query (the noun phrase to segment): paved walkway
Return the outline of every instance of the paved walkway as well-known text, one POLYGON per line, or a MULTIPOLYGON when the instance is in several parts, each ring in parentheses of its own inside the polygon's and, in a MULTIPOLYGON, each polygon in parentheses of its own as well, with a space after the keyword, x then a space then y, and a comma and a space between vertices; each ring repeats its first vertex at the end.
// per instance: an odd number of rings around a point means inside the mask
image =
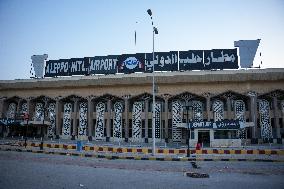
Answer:
MULTIPOLYGON (((152 143, 127 142, 121 141, 123 142, 116 142, 118 141, 113 142, 97 141, 83 141, 84 144, 89 145, 103 146, 116 147, 129 147, 152 148, 152 143)), ((225 147, 215 148, 214 146, 214 149, 284 149, 284 144, 272 144, 266 143, 268 144, 249 144, 245 145, 242 147, 225 147)), ((158 148, 165 149, 169 148, 176 149, 183 149, 187 148, 187 144, 174 143, 156 142, 157 149, 158 148)), ((47 139, 49 140, 44 140, 44 143, 54 143, 70 145, 76 145, 77 141, 77 140, 60 139, 56 139, 52 140, 53 139, 47 139)), ((24 141, 24 137, 18 137, 16 138, 0 138, 0 144, 6 142, 11 142, 11 143, 20 141, 24 141)), ((35 138, 29 138, 28 141, 30 142, 39 143, 41 139, 35 138)), ((204 147, 203 149, 211 149, 213 148, 208 148, 204 147)), ((190 148, 193 149, 193 147, 190 148)))

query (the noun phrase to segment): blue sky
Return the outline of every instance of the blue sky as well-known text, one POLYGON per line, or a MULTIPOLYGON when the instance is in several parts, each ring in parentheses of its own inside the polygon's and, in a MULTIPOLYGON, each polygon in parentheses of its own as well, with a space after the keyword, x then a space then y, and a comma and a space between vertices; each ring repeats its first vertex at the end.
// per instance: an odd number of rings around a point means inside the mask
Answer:
POLYGON ((148 8, 152 8, 154 23, 159 31, 155 41, 155 51, 188 50, 228 48, 234 48, 234 41, 244 39, 261 39, 259 49, 253 66, 258 66, 263 61, 262 68, 284 67, 283 47, 284 41, 284 0, 278 0, 151 0, 80 0, 0 0, 0 80, 30 78, 30 72, 31 56, 37 54, 48 54, 50 60, 69 58, 111 55, 152 51, 152 29, 150 18, 146 12, 148 8), (137 30, 137 46, 134 45, 134 30, 137 30), (263 54, 259 58, 259 52, 263 54))

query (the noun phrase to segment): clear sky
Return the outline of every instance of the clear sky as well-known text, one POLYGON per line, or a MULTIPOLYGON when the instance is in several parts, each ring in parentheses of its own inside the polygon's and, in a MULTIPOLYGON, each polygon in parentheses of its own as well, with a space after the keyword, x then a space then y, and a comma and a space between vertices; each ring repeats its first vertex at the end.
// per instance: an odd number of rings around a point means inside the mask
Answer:
POLYGON ((50 60, 87 57, 94 56, 115 55, 140 52, 152 52, 152 29, 150 17, 147 13, 147 9, 152 8, 154 23, 159 31, 155 41, 155 51, 188 50, 200 50, 224 48, 234 48, 234 41, 244 39, 262 39, 253 65, 257 67, 262 59, 262 68, 284 67, 284 0, 79 0, 0 0, 0 80, 30 78, 31 55, 48 54, 50 60), (137 46, 134 45, 134 30, 137 30, 137 46), (263 54, 259 58, 259 52, 263 54))

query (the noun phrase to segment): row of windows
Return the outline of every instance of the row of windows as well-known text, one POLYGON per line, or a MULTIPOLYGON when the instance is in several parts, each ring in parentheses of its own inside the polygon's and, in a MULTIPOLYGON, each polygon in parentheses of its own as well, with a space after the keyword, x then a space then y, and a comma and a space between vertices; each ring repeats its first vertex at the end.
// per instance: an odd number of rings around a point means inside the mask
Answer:
MULTIPOLYGON (((271 127, 274 128, 276 128, 276 122, 275 124, 276 118, 270 118, 271 127)), ((283 119, 284 118, 278 118, 279 127, 282 128, 284 128, 283 119)), ((257 127, 260 128, 261 127, 260 123, 260 119, 257 119, 257 127)))
MULTIPOLYGON (((165 106, 164 102, 159 101, 156 103, 160 103, 161 105, 162 111, 165 111, 165 106)), ((152 104, 151 100, 148 104, 148 111, 151 112, 152 112, 152 104)), ((205 111, 206 109, 206 102, 199 101, 202 103, 202 110, 205 111)), ((170 112, 172 108, 172 104, 170 101, 168 104, 168 109, 170 112)), ((133 104, 130 104, 128 108, 130 112, 132 112, 133 106, 133 104)), ((145 105, 144 101, 139 101, 143 103, 142 110, 143 111, 145 111, 145 105)), ((223 102, 224 106, 223 108, 226 112, 227 108, 226 102, 223 102)), ((181 106, 185 108, 185 102, 181 101, 180 100, 181 106)), ((234 108, 234 104, 232 101, 231 105, 231 109, 233 112, 234 108)), ((108 112, 108 109, 106 101, 105 104, 105 111, 108 112)), ((72 112, 74 112, 74 105, 71 101, 70 103, 72 104, 72 112)), ((210 110, 212 110, 213 104, 214 101, 211 102, 210 110)), ((96 105, 98 104, 94 104, 93 112, 94 111, 96 110, 96 105)), ((192 101, 190 101, 188 105, 191 107, 192 107, 192 101)), ((247 111, 248 109, 248 105, 246 103, 245 107, 247 111)), ((112 104, 112 111, 114 111, 114 107, 112 104)), ((124 107, 124 103, 122 103, 123 105, 124 107)), ((37 102, 40 103, 42 102, 37 102)))
MULTIPOLYGON (((152 112, 152 103, 153 102, 149 101, 148 106, 148 112, 152 112)), ((200 101, 202 104, 202 110, 205 111, 206 111, 206 102, 200 101)), ((227 112, 227 108, 226 101, 220 101, 223 102, 223 110, 227 112)), ((245 110, 248 111, 249 109, 248 103, 245 99, 244 101, 245 105, 245 110)), ((161 108, 164 113, 165 110, 164 102, 160 101, 160 102, 157 103, 161 103, 161 108)), ((168 104, 168 110, 170 113, 172 108, 172 104, 170 101, 168 104)), ((234 101, 231 101, 231 111, 234 111, 234 101)), ((132 113, 133 105, 133 104, 130 104, 128 108, 130 113, 131 111, 132 113)), ((277 104, 278 109, 282 109, 281 103, 279 100, 277 104)), ((273 103, 271 102, 269 103, 270 109, 271 110, 275 109, 274 108, 273 103)), ((144 113, 145 109, 145 105, 144 101, 140 101, 143 105, 142 110, 144 113)), ((105 111, 108 112, 107 102, 104 102, 105 106, 105 111)), ((185 109, 185 102, 181 100, 182 101, 180 101, 183 108, 185 109)), ((213 102, 215 101, 211 101, 210 109, 212 112, 213 106, 213 102)), ((190 111, 192 108, 192 102, 194 101, 190 101, 189 104, 190 108, 191 106, 190 111)), ((74 112, 74 105, 71 101, 70 103, 72 103, 72 112, 74 112)), ((96 111, 96 105, 95 103, 92 111, 96 111)), ((257 104, 257 109, 259 109, 259 104, 257 104)), ((114 108, 112 104, 112 111, 114 111, 114 108)), ((122 103, 123 105, 124 107, 124 103, 122 103)), ((15 104, 17 104, 16 102, 15 104)))
MULTIPOLYGON (((214 138, 224 139, 224 136, 227 136, 232 138, 237 137, 235 133, 229 133, 231 135, 228 135, 228 131, 217 130, 217 132, 214 133, 214 138), (216 133, 216 137, 215 138, 215 133, 216 133)), ((151 138, 152 136, 152 121, 150 118, 148 121, 148 137, 151 138)), ((168 121, 168 132, 169 138, 171 138, 172 132, 172 121, 170 118, 168 121)), ((161 125, 161 135, 163 139, 165 136, 165 120, 162 120, 161 125)), ((145 120, 142 120, 142 138, 145 138, 145 130, 146 132, 145 125, 145 120)), ((129 136, 132 137, 132 119, 129 119, 129 136)), ((123 122, 122 125, 123 125, 122 129, 123 139, 125 136, 125 121, 123 118, 123 122)), ((94 136, 95 132, 95 129, 96 121, 94 118, 93 123, 92 133, 94 136)), ((187 131, 185 128, 182 133, 183 133, 182 138, 185 139, 187 138, 187 131)), ((280 128, 284 128, 283 121, 282 123, 282 118, 279 118, 279 122, 280 128)), ((111 137, 113 134, 113 120, 111 120, 111 137)), ((272 128, 275 128, 274 119, 271 119, 271 124, 272 128)), ((104 133, 106 137, 106 119, 105 121, 105 128, 104 133)), ((248 136, 251 136, 250 131, 248 128, 248 136)), ((260 127, 259 120, 258 118, 257 126, 260 127)), ((73 124, 73 121, 71 121, 71 125, 74 125, 73 124)), ((71 130, 74 128, 71 126, 71 130)), ((63 121, 62 124, 61 126, 63 126, 63 121)))

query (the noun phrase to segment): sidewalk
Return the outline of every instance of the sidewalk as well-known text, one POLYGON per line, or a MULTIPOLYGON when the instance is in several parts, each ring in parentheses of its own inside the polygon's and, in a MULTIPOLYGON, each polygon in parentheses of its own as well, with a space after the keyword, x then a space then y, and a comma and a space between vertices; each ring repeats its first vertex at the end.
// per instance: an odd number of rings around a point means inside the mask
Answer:
MULTIPOLYGON (((124 148, 152 148, 152 144, 151 142, 147 143, 129 142, 123 142, 125 141, 120 142, 114 141, 116 142, 94 141, 82 141, 85 145, 92 146, 112 147, 119 148, 117 147, 124 148)), ((268 144, 251 144, 240 147, 203 147, 204 150, 211 149, 235 150, 275 150, 284 150, 284 144, 272 144, 266 143, 268 144)), ((187 145, 186 144, 174 143, 156 142, 156 147, 160 149, 187 149, 187 145)), ((59 139, 50 139, 46 140, 45 138, 44 143, 49 144, 54 144, 77 145, 77 140, 59 139)), ((25 138, 21 137, 16 137, 18 138, 0 138, 0 145, 3 143, 8 143, 23 142, 25 138)), ((33 138, 29 138, 27 141, 31 143, 39 143, 42 141, 41 140, 37 138, 31 139, 33 138)), ((191 146, 190 149, 194 149, 196 148, 191 146)))
POLYGON ((5 151, 11 151, 28 152, 52 154, 66 155, 101 158, 114 159, 125 159, 148 160, 173 161, 261 161, 280 162, 284 162, 284 148, 279 148, 266 149, 261 145, 258 149, 256 146, 243 148, 209 148, 198 150, 190 149, 191 154, 190 159, 186 157, 187 148, 161 148, 157 145, 155 156, 152 155, 152 148, 133 145, 124 146, 120 146, 110 143, 106 145, 102 143, 98 144, 91 143, 86 142, 82 148, 78 150, 75 141, 64 141, 64 143, 56 141, 44 141, 43 150, 40 150, 40 142, 39 140, 28 142, 26 148, 24 146, 24 141, 20 140, 0 140, 0 150, 5 151))

